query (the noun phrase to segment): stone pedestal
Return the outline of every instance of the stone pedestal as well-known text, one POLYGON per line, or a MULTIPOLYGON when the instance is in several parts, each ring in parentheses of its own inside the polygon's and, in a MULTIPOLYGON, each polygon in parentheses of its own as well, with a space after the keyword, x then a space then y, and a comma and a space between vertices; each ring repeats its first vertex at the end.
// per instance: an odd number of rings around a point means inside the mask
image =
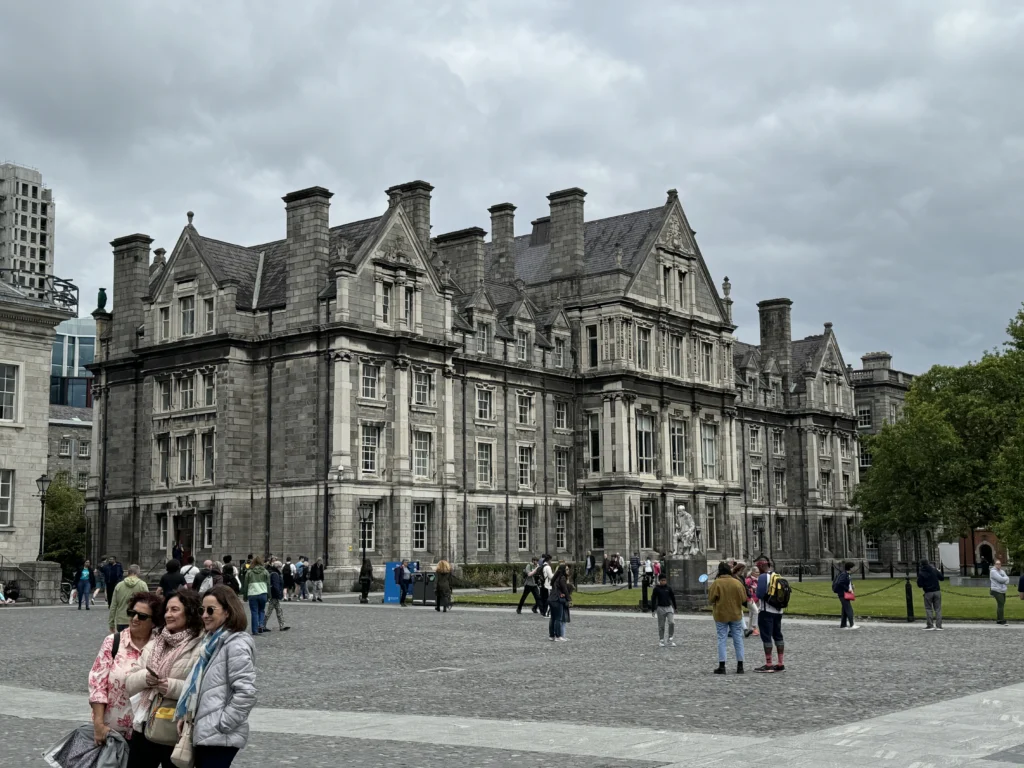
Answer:
POLYGON ((706 584, 699 582, 699 577, 707 573, 707 558, 701 554, 685 558, 681 558, 669 556, 665 562, 669 585, 675 594, 678 610, 699 610, 707 606, 707 595, 706 584))
POLYGON ((29 600, 35 605, 57 605, 60 600, 60 588, 62 577, 61 567, 59 563, 42 561, 32 561, 18 564, 22 575, 17 578, 20 590, 20 596, 29 600))

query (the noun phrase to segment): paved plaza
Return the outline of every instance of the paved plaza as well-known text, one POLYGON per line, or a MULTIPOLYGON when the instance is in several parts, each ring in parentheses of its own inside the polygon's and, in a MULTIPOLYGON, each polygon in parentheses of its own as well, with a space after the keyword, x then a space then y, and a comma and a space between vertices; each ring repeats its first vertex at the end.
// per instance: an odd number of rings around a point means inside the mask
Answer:
MULTIPOLYGON (((945 632, 922 632, 918 625, 872 623, 855 633, 841 632, 828 622, 786 620, 787 673, 737 676, 714 677, 715 649, 713 625, 708 617, 679 617, 676 648, 657 648, 656 622, 647 615, 577 611, 569 628, 570 643, 548 643, 545 620, 508 609, 459 608, 447 615, 419 607, 360 606, 334 598, 322 604, 284 604, 291 631, 257 638, 259 706, 252 716, 253 738, 235 765, 374 766, 616 766, 719 766, 734 765, 943 767, 1024 764, 1024 684, 1018 684, 1020 629, 952 623, 945 632)), ((0 677, 0 766, 42 766, 41 751, 74 725, 88 720, 86 675, 106 629, 106 610, 85 612, 64 607, 0 609, 3 662, 0 677)), ((747 640, 748 669, 762 663, 760 643, 747 640)))

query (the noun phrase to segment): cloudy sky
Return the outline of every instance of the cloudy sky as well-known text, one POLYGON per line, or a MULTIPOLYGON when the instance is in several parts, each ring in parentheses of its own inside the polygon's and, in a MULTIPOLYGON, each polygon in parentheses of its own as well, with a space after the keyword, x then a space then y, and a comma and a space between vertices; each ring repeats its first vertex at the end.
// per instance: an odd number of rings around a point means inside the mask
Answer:
POLYGON ((316 184, 333 190, 332 224, 380 214, 388 185, 421 178, 434 184, 434 233, 488 223, 487 206, 507 200, 516 204, 520 232, 547 209, 546 193, 573 185, 586 189, 588 219, 660 205, 668 188, 677 187, 715 281, 730 276, 740 339, 757 342, 757 300, 784 295, 794 300, 794 335, 818 333, 825 321, 833 321, 848 363, 868 351, 887 349, 904 371, 923 371, 934 363, 961 363, 1002 342, 1007 321, 1024 300, 1021 215, 1024 203, 1024 6, 1017 2, 722 2, 316 2, 131 3, 25 3, 5 5, 0 42, 8 67, 0 85, 0 157, 40 168, 57 199, 56 271, 81 285, 84 313, 92 310, 97 287, 113 283, 109 240, 141 230, 170 250, 191 208, 202 234, 249 245, 284 236, 283 193, 316 184))

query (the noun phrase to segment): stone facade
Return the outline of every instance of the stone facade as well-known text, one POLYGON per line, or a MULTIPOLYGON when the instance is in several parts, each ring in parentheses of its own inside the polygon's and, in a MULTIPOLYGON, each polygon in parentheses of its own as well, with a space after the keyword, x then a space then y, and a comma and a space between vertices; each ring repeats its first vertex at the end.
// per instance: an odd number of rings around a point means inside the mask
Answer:
POLYGON ((62 473, 67 475, 69 482, 84 491, 88 486, 90 474, 92 451, 92 409, 57 405, 50 405, 47 474, 52 478, 62 473))
POLYGON ((710 559, 773 554, 778 560, 815 564, 833 557, 862 556, 850 494, 857 483, 857 451, 851 383, 830 323, 822 335, 792 341, 789 300, 762 302, 759 346, 735 339, 728 278, 718 293, 674 189, 661 207, 586 222, 583 190, 574 188, 550 194, 551 212, 517 238, 512 204, 491 206, 491 242, 478 226, 430 238, 431 185, 418 181, 389 188, 387 210, 377 218, 330 227, 330 192, 316 187, 286 195, 284 240, 244 248, 200 235, 191 214, 169 258, 143 234, 114 240, 114 312, 96 311, 100 346, 96 365, 93 473, 87 507, 97 537, 92 549, 150 565, 167 556, 176 541, 198 557, 254 552, 325 557, 334 578, 354 574, 364 544, 375 563, 407 556, 428 563, 442 557, 459 562, 518 562, 542 550, 566 556, 669 549, 673 509, 681 503, 696 519, 710 559))

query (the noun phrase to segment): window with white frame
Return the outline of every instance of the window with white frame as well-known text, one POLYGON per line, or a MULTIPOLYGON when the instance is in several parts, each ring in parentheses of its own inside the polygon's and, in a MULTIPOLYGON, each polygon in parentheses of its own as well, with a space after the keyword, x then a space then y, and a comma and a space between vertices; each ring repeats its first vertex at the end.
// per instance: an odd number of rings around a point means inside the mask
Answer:
POLYGON ((683 369, 683 338, 679 335, 672 335, 670 338, 669 361, 670 369, 670 374, 674 376, 681 376, 683 369))
POLYGON ((428 538, 428 517, 429 505, 420 503, 421 504, 414 504, 413 515, 413 551, 426 551, 428 538))
POLYGON ((78 458, 89 458, 91 454, 91 442, 87 440, 80 440, 78 447, 78 458))
POLYGON ((831 471, 820 471, 820 486, 822 493, 822 502, 826 504, 832 503, 833 499, 832 474, 831 471))
POLYGON ((202 545, 204 549, 210 549, 213 545, 213 511, 207 511, 202 513, 202 545))
POLYGON ((832 435, 827 433, 817 435, 819 446, 819 455, 828 457, 832 455, 832 435))
POLYGON ((832 517, 823 517, 821 520, 821 537, 822 549, 831 551, 832 535, 832 517))
POLYGON ((749 451, 752 453, 761 453, 761 432, 759 427, 750 427, 748 436, 749 442, 749 451))
POLYGON ((842 473, 841 480, 841 484, 843 496, 843 500, 848 503, 850 501, 851 491, 851 476, 847 473, 842 473))
POLYGON ((172 382, 168 379, 158 381, 158 388, 160 407, 161 412, 170 412, 172 409, 172 382))
POLYGON ((493 481, 493 445, 489 442, 477 442, 476 463, 477 483, 481 485, 491 485, 493 481))
POLYGON ((11 364, 0 364, 0 421, 6 421, 13 422, 17 420, 18 412, 18 383, 19 367, 11 364))
POLYGON ((678 419, 674 419, 670 421, 670 439, 672 474, 675 476, 686 476, 686 422, 678 419))
POLYGON ((168 516, 165 514, 158 514, 157 517, 158 543, 161 550, 166 550, 168 546, 168 516))
POLYGON ((524 362, 528 360, 529 344, 529 333, 526 331, 518 331, 516 337, 516 342, 517 360, 524 362))
POLYGON ((420 406, 429 406, 433 404, 434 400, 434 378, 433 374, 428 372, 414 371, 413 378, 414 378, 413 385, 414 404, 420 406))
POLYGON ((194 477, 194 434, 177 436, 175 443, 175 448, 178 459, 178 482, 190 482, 194 477))
POLYGON ((477 419, 488 421, 493 420, 493 390, 479 386, 476 388, 477 402, 477 419))
POLYGON ((650 366, 651 344, 651 329, 641 327, 637 329, 637 364, 640 369, 645 370, 649 370, 650 366))
POLYGON ((88 486, 89 472, 87 471, 81 471, 77 473, 76 485, 79 490, 86 490, 88 486))
POLYGON ((594 325, 590 325, 586 327, 587 341, 587 365, 591 368, 597 367, 599 359, 598 356, 598 326, 594 325))
POLYGON ((898 404, 894 403, 890 403, 889 408, 889 423, 894 424, 898 421, 899 417, 899 411, 898 404))
POLYGON ((381 290, 380 320, 384 324, 390 324, 392 316, 392 308, 394 285, 389 282, 383 282, 381 290))
POLYGON ((840 456, 843 460, 849 458, 850 448, 850 441, 849 436, 844 434, 839 436, 840 456))
POLYGON ((171 336, 171 326, 170 307, 161 307, 159 310, 159 337, 161 341, 168 341, 171 336))
POLYGON ((822 384, 823 396, 824 403, 827 407, 830 403, 831 382, 827 380, 823 380, 822 384))
POLYGON ((190 375, 179 377, 178 382, 179 405, 180 409, 185 410, 191 409, 195 406, 194 393, 194 376, 190 375))
POLYGON ((653 415, 637 413, 636 420, 637 466, 637 471, 642 474, 653 474, 654 470, 654 424, 653 415))
POLYGON ((859 428, 872 428, 872 413, 870 405, 864 407, 858 407, 857 411, 858 425, 859 428))
POLYGON ((59 448, 59 456, 66 457, 70 456, 71 452, 71 440, 63 436, 60 441, 59 448))
POLYGON ((763 483, 762 472, 760 468, 751 468, 750 473, 750 484, 751 500, 758 503, 763 501, 763 483))
POLYGON ((566 344, 564 339, 556 338, 554 341, 554 367, 561 368, 565 367, 565 356, 566 344))
POLYGON ((667 303, 674 291, 674 287, 672 283, 672 275, 673 269, 669 266, 664 266, 663 269, 662 292, 663 296, 667 303))
POLYGON ((701 380, 705 382, 711 382, 713 379, 714 351, 714 347, 712 343, 702 341, 700 344, 700 368, 701 380))
POLYGON ((706 478, 715 479, 718 477, 718 456, 717 425, 712 423, 702 422, 701 428, 702 477, 706 478))
POLYGON ((203 479, 209 481, 214 481, 214 469, 215 465, 214 458, 215 454, 214 450, 215 444, 213 431, 202 432, 201 439, 201 447, 203 466, 203 479))
POLYGON ((555 401, 555 429, 568 429, 568 403, 564 401, 555 401))
POLYGON ((870 562, 879 562, 879 549, 877 540, 869 536, 865 540, 865 557, 870 562))
POLYGON ((490 323, 480 322, 476 322, 476 351, 481 354, 490 354, 492 333, 490 323))
POLYGON ((592 412, 588 417, 589 452, 590 456, 590 472, 601 472, 601 444, 600 415, 592 412))
POLYGON ((534 424, 534 396, 531 394, 523 394, 521 393, 517 395, 517 424, 524 425, 530 425, 534 424))
POLYGON ((361 426, 361 464, 363 473, 374 474, 378 472, 378 457, 381 428, 376 425, 364 425, 361 426))
POLYGON ((654 545, 654 532, 655 502, 651 500, 641 500, 640 505, 639 532, 639 546, 641 550, 646 550, 653 549, 654 545))
POLYGON ((361 397, 365 399, 376 400, 378 399, 380 371, 380 366, 367 363, 362 364, 361 389, 361 397))
POLYGON ((784 434, 783 430, 772 430, 772 450, 774 455, 784 455, 784 434))
POLYGON ((0 469, 0 527, 9 527, 13 525, 15 474, 14 470, 6 469, 0 469))
POLYGON ((677 275, 677 301, 680 307, 686 306, 686 272, 682 270, 678 270, 677 275))
POLYGON ((414 316, 415 290, 410 287, 406 287, 404 291, 403 322, 406 327, 411 328, 414 324, 414 316))
POLYGON ((212 333, 215 327, 214 316, 214 298, 206 298, 203 300, 204 322, 204 332, 208 333, 212 333))
POLYGON ((565 551, 567 548, 567 511, 563 509, 556 509, 555 543, 557 551, 565 551))
POLYGON ((195 334, 195 296, 184 296, 179 299, 179 313, 180 335, 185 336, 190 336, 195 334))
POLYGON ((476 512, 476 535, 477 551, 485 551, 489 550, 489 537, 490 531, 491 507, 477 507, 476 512))
POLYGON ((529 550, 530 540, 530 510, 523 508, 519 508, 518 512, 517 527, 517 547, 519 551, 524 551, 529 550))
POLYGON ((869 468, 872 464, 872 457, 870 453, 862 450, 860 454, 859 463, 860 468, 869 468))
POLYGON ((413 472, 415 477, 422 479, 430 478, 432 474, 431 470, 432 460, 432 445, 433 433, 422 431, 413 431, 413 472))
POLYGON ((780 505, 786 503, 785 471, 777 469, 773 471, 773 482, 775 503, 780 505))
POLYGON ((378 504, 375 502, 362 502, 359 506, 357 511, 359 523, 359 545, 361 550, 370 551, 375 550, 375 524, 378 504))
POLYGON ((717 522, 719 506, 718 502, 706 502, 706 507, 705 546, 707 550, 717 550, 717 531, 718 527, 717 522))
POLYGON ((839 407, 843 407, 843 387, 841 383, 837 380, 835 383, 834 398, 835 405, 839 407))
POLYGON ((556 475, 556 488, 560 491, 568 490, 568 468, 569 458, 568 451, 561 449, 556 449, 555 453, 556 475))
POLYGON ((170 458, 171 445, 169 435, 164 434, 157 436, 156 441, 157 465, 157 478, 159 483, 165 485, 169 484, 170 458))
POLYGON ((216 380, 215 372, 210 372, 202 374, 204 393, 203 400, 205 406, 215 406, 216 380))
POLYGON ((534 483, 534 450, 533 446, 526 446, 520 445, 517 452, 518 464, 518 483, 519 487, 528 488, 532 487, 534 483))

